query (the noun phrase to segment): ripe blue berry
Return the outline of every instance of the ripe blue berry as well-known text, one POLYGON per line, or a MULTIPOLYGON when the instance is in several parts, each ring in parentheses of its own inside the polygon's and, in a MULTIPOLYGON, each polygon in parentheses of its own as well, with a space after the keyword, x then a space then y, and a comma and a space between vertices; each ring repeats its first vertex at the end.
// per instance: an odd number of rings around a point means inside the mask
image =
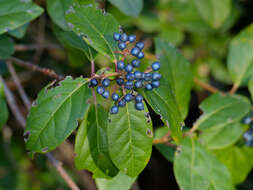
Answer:
POLYGON ((135 88, 142 88, 143 84, 142 81, 136 81, 134 85, 135 85, 135 88))
POLYGON ((154 80, 160 80, 161 78, 161 74, 159 73, 153 73, 152 76, 152 80, 156 81, 154 80))
POLYGON ((96 79, 92 79, 90 82, 90 85, 93 87, 97 86, 98 82, 96 79))
POLYGON ((134 74, 133 73, 129 73, 126 75, 126 79, 129 81, 133 81, 135 78, 134 74))
POLYGON ((136 94, 135 101, 138 102, 142 102, 144 98, 143 97, 142 95, 138 94, 137 96, 136 94))
POLYGON ((109 91, 107 90, 106 89, 102 95, 104 98, 108 99, 110 95, 109 91))
POLYGON ((126 48, 126 44, 124 42, 120 42, 118 45, 118 47, 120 50, 124 50, 126 48))
POLYGON ((251 117, 248 116, 242 119, 244 120, 243 121, 242 120, 243 124, 249 125, 252 121, 251 122, 251 117))
POLYGON ((144 58, 144 53, 143 52, 139 52, 139 54, 137 56, 138 59, 140 59, 144 58))
POLYGON ((133 95, 131 94, 126 94, 124 98, 126 102, 130 102, 133 98, 133 95))
POLYGON ((124 34, 121 34, 120 39, 122 42, 127 42, 128 41, 128 37, 126 33, 122 33, 124 34))
POLYGON ((102 84, 104 87, 108 87, 110 84, 110 80, 108 78, 104 78, 106 79, 103 79, 102 84))
POLYGON ((136 110, 144 110, 144 104, 141 102, 137 102, 135 105, 136 110))
POLYGON ((120 78, 117 78, 116 81, 119 86, 123 85, 124 83, 124 79, 120 78))
POLYGON ((115 32, 113 36, 113 37, 115 41, 119 41, 121 35, 120 34, 115 32))
POLYGON ((132 65, 132 66, 136 68, 140 66, 140 60, 136 59, 134 59, 134 61, 133 59, 131 63, 132 65))
POLYGON ((145 81, 151 81, 152 79, 152 73, 145 73, 144 78, 145 81))
POLYGON ((98 94, 103 94, 105 90, 104 87, 100 86, 98 86, 96 90, 98 94))
POLYGON ((160 86, 160 82, 158 81, 152 81, 152 83, 151 84, 153 88, 158 88, 160 86))
POLYGON ((118 104, 119 107, 124 107, 126 105, 126 101, 123 99, 119 101, 118 104))
POLYGON ((117 93, 113 93, 112 96, 112 100, 117 101, 118 101, 119 97, 119 95, 117 93))
POLYGON ((160 62, 156 62, 152 63, 152 70, 156 71, 160 69, 160 62))
POLYGON ((137 42, 136 44, 136 48, 137 46, 141 51, 144 47, 144 43, 142 42, 137 42))
POLYGON ((117 64, 117 69, 122 70, 124 69, 125 65, 126 64, 122 61, 118 61, 117 64))
POLYGON ((129 41, 130 43, 131 41, 131 43, 135 41, 136 39, 136 35, 129 35, 129 39, 128 37, 129 41))
POLYGON ((147 89, 145 90, 151 91, 153 89, 151 84, 146 84, 145 88, 147 89))
POLYGON ((111 107, 110 113, 113 114, 117 114, 119 110, 118 106, 115 105, 111 107))
POLYGON ((125 82, 125 88, 129 90, 131 90, 133 87, 133 82, 132 81, 129 81, 125 82))
POLYGON ((131 55, 136 56, 138 56, 139 52, 140 54, 140 49, 136 47, 135 47, 131 49, 131 55))
POLYGON ((142 72, 139 71, 135 71, 134 74, 135 79, 138 80, 142 79, 142 72))
POLYGON ((124 69, 125 69, 125 71, 129 73, 132 72, 133 68, 134 67, 130 64, 127 64, 124 69))

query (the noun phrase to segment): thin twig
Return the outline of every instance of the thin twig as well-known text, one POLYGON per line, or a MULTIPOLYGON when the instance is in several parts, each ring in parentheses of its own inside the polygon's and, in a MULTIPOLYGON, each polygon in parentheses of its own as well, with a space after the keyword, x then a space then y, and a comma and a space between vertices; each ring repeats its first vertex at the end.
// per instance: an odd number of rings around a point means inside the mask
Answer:
POLYGON ((12 61, 12 63, 14 63, 22 67, 24 67, 33 71, 36 71, 41 73, 47 76, 49 76, 56 79, 61 80, 64 78, 63 76, 56 74, 57 73, 53 70, 46 68, 42 68, 29 62, 26 62, 22 60, 18 59, 14 57, 10 57, 8 60, 12 61))
MULTIPOLYGON (((25 129, 26 123, 25 119, 18 107, 15 100, 14 96, 10 90, 8 88, 4 80, 0 74, 0 79, 4 86, 6 97, 8 104, 12 111, 15 117, 22 127, 23 128, 25 129)), ((74 182, 69 176, 64 169, 62 165, 62 163, 55 159, 51 153, 47 153, 45 154, 48 159, 53 165, 56 169, 60 175, 69 186, 71 190, 79 190, 78 186, 74 183, 74 182)))
POLYGON ((19 45, 15 45, 15 51, 32 51, 40 49, 57 49, 62 48, 59 45, 55 44, 33 44, 29 45, 21 44, 17 44, 19 45))
POLYGON ((161 138, 155 139, 153 140, 153 144, 162 144, 168 142, 170 138, 170 132, 169 132, 161 138))
POLYGON ((24 90, 22 86, 15 70, 11 62, 9 61, 6 62, 6 63, 9 71, 13 79, 19 93, 28 111, 30 108, 30 103, 29 99, 24 90))
POLYGON ((195 79, 193 79, 195 83, 196 84, 200 86, 206 90, 212 93, 215 93, 219 91, 218 89, 214 87, 209 84, 202 81, 195 77, 193 78, 195 79))
POLYGON ((232 94, 233 94, 238 90, 239 86, 236 84, 234 84, 231 89, 229 93, 232 94))
POLYGON ((95 74, 95 65, 94 60, 91 60, 91 76, 92 78, 95 74))

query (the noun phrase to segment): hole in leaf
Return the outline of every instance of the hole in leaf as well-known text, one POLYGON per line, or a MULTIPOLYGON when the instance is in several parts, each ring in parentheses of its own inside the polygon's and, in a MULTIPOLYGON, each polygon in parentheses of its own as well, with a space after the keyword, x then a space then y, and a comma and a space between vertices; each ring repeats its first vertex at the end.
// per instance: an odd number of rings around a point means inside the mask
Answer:
POLYGON ((23 135, 25 143, 26 142, 27 142, 30 136, 31 132, 30 131, 26 131, 23 135))
POLYGON ((42 152, 45 153, 48 151, 48 147, 46 147, 42 149, 42 152))

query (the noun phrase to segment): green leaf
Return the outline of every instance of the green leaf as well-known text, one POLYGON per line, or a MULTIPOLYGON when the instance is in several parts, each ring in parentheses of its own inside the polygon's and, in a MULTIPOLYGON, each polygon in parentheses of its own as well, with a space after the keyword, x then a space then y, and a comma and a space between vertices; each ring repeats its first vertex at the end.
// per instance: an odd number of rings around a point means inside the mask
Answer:
POLYGON ((53 28, 56 38, 68 49, 76 49, 83 52, 89 60, 94 60, 96 56, 96 51, 91 47, 89 47, 87 43, 80 37, 73 32, 71 31, 64 31, 59 28, 56 26, 53 27, 53 28))
POLYGON ((116 60, 116 56, 114 52, 117 50, 117 43, 113 39, 113 33, 119 31, 119 25, 112 15, 108 13, 104 14, 99 10, 92 6, 73 6, 73 10, 68 12, 66 17, 68 24, 74 32, 83 37, 84 40, 91 46, 100 53, 109 55, 112 59, 116 60))
POLYGON ((92 157, 95 163, 100 170, 107 175, 111 177, 114 177, 118 172, 118 170, 112 162, 109 154, 108 147, 107 129, 108 117, 108 111, 100 105, 92 105, 88 113, 86 126, 88 135, 87 137, 88 139, 92 157))
POLYGON ((175 155, 174 162, 174 171, 176 179, 180 187, 180 189, 191 190, 236 190, 233 186, 231 177, 229 172, 227 168, 223 164, 219 162, 215 156, 205 150, 205 148, 200 144, 192 139, 187 138, 182 141, 175 155))
POLYGON ((65 20, 65 16, 66 12, 70 7, 72 3, 72 0, 47 0, 47 10, 49 14, 49 15, 54 22, 55 23, 64 30, 69 30, 68 26, 65 20))
POLYGON ((124 13, 129 16, 137 17, 140 13, 143 7, 143 0, 110 0, 108 1, 112 3, 112 4, 118 8, 124 13))
POLYGON ((176 48, 172 45, 167 42, 158 38, 155 40, 156 48, 156 54, 160 60, 161 62, 161 71, 160 71, 164 79, 165 77, 168 82, 168 86, 169 84, 172 88, 175 95, 176 101, 180 111, 183 118, 184 119, 186 118, 188 111, 188 106, 190 98, 190 92, 193 84, 192 83, 192 75, 190 67, 190 64, 176 48))
POLYGON ((25 23, 22 27, 21 25, 20 27, 13 30, 8 31, 8 35, 9 34, 14 37, 18 39, 22 39, 25 35, 26 32, 29 25, 28 22, 26 25, 25 23))
POLYGON ((29 0, 10 0, 12 1, 6 0, 1 0, 0 3, 0 34, 7 32, 8 30, 12 30, 18 28, 23 25, 33 20, 39 16, 43 13, 43 8, 40 7, 33 3, 29 0))
POLYGON ((0 111, 1 109, 0 114, 0 129, 4 126, 8 119, 9 115, 7 104, 6 105, 4 94, 4 87, 1 81, 0 82, 0 111))
POLYGON ((201 143, 207 147, 209 149, 218 149, 226 147, 233 144, 240 138, 244 131, 243 126, 238 122, 231 122, 233 123, 228 122, 227 123, 214 125, 213 127, 206 129, 203 130, 199 137, 201 143))
POLYGON ((152 149, 152 126, 150 118, 147 116, 148 109, 147 111, 146 105, 144 111, 137 111, 134 106, 134 103, 131 102, 126 105, 126 107, 120 109, 118 114, 112 115, 110 117, 107 134, 108 134, 109 147, 109 151, 111 158, 114 163, 120 170, 126 174, 131 177, 135 177, 144 169, 148 162, 150 158, 152 149))
POLYGON ((253 78, 252 78, 249 83, 249 87, 248 87, 251 94, 252 99, 253 101, 253 78))
POLYGON ((88 100, 91 96, 90 88, 89 90, 88 85, 88 80, 80 77, 74 80, 71 77, 67 77, 66 79, 60 82, 60 85, 54 88, 50 88, 50 85, 45 88, 40 92, 36 101, 36 105, 31 108, 30 113, 27 120, 27 124, 26 128, 25 133, 29 134, 28 140, 26 144, 27 149, 33 152, 37 152, 44 153, 51 150, 55 148, 70 135, 77 126, 78 125, 77 120, 82 118, 89 106, 88 100))
POLYGON ((238 95, 233 95, 227 94, 225 95, 218 93, 212 95, 207 98, 200 104, 200 108, 203 112, 202 116, 199 118, 194 126, 197 129, 204 130, 209 128, 220 127, 228 126, 228 125, 238 121, 250 111, 250 104, 249 100, 245 97, 238 95))
POLYGON ((227 63, 229 72, 233 81, 236 86, 245 85, 252 76, 253 70, 253 53, 252 55, 253 47, 253 42, 252 44, 253 36, 253 24, 249 26, 241 32, 234 38, 230 44, 229 48, 228 59, 227 63))
POLYGON ((75 155, 76 153, 75 161, 75 165, 78 170, 86 169, 93 173, 93 177, 96 178, 98 177, 103 178, 109 178, 109 176, 105 175, 96 165, 93 159, 91 154, 90 143, 88 136, 91 131, 88 131, 87 125, 88 123, 88 114, 86 114, 84 118, 84 119, 79 127, 77 135, 75 141, 75 155))
POLYGON ((14 44, 11 38, 8 37, 4 35, 0 35, 0 59, 5 59, 12 55, 14 52, 14 44))
POLYGON ((214 151, 218 159, 225 165, 226 165, 230 172, 231 173, 234 184, 238 184, 243 182, 247 177, 247 176, 253 167, 253 158, 252 160, 253 154, 253 149, 248 147, 231 146, 224 149, 214 151))
POLYGON ((230 14, 231 8, 231 0, 204 0, 206 1, 200 0, 194 0, 196 6, 198 11, 201 16, 211 27, 215 28, 219 28, 225 21, 230 14))
POLYGON ((95 180, 99 190, 119 190, 117 189, 124 190, 129 190, 136 179, 136 177, 134 177, 132 178, 126 175, 122 172, 119 172, 118 175, 111 179, 106 179, 96 178, 95 180))

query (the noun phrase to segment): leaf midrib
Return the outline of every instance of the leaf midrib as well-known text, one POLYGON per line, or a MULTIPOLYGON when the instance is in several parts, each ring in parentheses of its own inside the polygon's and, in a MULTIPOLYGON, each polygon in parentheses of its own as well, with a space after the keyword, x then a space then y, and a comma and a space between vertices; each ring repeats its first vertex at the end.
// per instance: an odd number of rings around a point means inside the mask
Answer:
POLYGON ((130 121, 130 114, 128 109, 128 105, 126 105, 127 116, 128 122, 128 127, 129 139, 130 143, 131 159, 133 161, 129 162, 131 163, 131 173, 134 169, 134 161, 133 163, 134 159, 133 149, 132 145, 133 147, 132 142, 132 138, 131 134, 132 136, 130 121))

